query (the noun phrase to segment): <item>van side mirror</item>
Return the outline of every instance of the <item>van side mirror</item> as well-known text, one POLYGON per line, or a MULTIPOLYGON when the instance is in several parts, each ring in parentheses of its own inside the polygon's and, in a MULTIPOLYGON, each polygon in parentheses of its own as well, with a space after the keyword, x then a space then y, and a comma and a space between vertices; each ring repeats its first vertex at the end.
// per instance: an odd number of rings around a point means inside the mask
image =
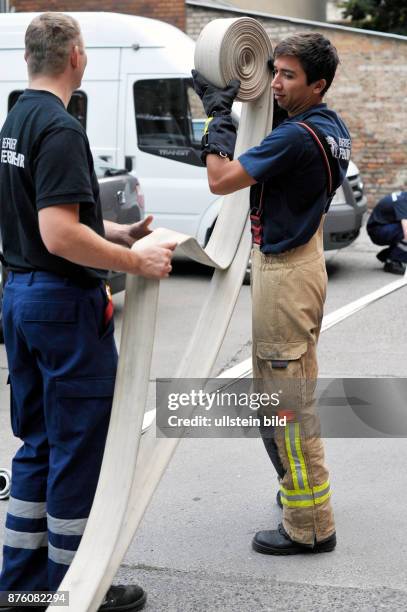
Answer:
POLYGON ((128 172, 132 172, 133 168, 133 157, 131 156, 125 156, 125 167, 127 171, 128 172))

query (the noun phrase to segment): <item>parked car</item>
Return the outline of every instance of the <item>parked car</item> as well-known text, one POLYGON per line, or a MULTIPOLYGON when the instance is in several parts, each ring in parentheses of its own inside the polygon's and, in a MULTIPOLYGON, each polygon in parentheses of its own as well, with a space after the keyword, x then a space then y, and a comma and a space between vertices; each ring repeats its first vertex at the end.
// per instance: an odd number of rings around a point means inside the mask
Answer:
MULTIPOLYGON (((99 157, 95 156, 94 161, 95 171, 99 181, 101 202, 104 219, 116 222, 122 224, 128 224, 136 222, 144 217, 144 196, 141 190, 140 184, 137 178, 126 170, 114 168, 111 164, 99 157)), ((125 274, 110 271, 108 279, 113 294, 123 290, 125 286, 125 274)))
POLYGON ((324 225, 324 249, 327 250, 339 249, 350 245, 359 235, 363 220, 363 217, 367 210, 367 199, 364 193, 364 186, 357 166, 350 160, 346 178, 343 184, 337 191, 326 217, 324 225))
MULTIPOLYGON (((104 219, 123 224, 135 223, 144 217, 144 197, 138 179, 124 169, 115 168, 104 160, 99 157, 95 156, 94 161, 95 171, 99 182, 101 202, 104 219)), ((111 287, 112 293, 116 293, 123 290, 125 286, 125 274, 109 271, 108 281, 111 287)), ((3 263, 0 266, 0 341, 3 341, 2 319, 1 308, 3 289, 6 273, 3 263)), ((1 236, 0 234, 0 252, 1 250, 1 236)))

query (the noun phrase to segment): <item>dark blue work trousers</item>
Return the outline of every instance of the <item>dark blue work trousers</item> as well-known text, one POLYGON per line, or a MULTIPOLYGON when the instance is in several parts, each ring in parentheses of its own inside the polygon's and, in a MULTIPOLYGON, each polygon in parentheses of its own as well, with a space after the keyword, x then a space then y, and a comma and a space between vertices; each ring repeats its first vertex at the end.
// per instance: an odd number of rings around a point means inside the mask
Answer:
POLYGON ((371 223, 368 222, 367 227, 367 233, 374 244, 383 246, 388 245, 389 248, 385 250, 385 258, 396 261, 407 262, 407 252, 399 247, 398 243, 403 240, 404 235, 401 222, 397 222, 385 224, 371 223))
POLYGON ((29 274, 10 273, 4 292, 3 313, 4 334, 8 360, 11 401, 11 421, 13 432, 24 443, 13 458, 11 493, 6 521, 0 591, 31 590, 56 591, 79 545, 93 501, 99 475, 110 417, 117 363, 113 319, 106 325, 104 316, 107 299, 104 283, 95 288, 80 288, 70 281, 45 272, 36 272, 29 274))

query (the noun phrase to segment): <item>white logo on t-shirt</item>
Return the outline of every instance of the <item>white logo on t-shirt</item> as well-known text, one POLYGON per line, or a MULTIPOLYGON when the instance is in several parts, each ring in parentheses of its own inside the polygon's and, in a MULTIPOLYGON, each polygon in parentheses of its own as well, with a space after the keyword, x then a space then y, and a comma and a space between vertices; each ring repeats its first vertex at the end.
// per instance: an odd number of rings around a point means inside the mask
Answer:
POLYGON ((25 159, 23 154, 16 152, 17 143, 17 139, 7 137, 3 137, 1 142, 1 146, 0 163, 10 164, 19 167, 24 168, 24 163, 25 159))
POLYGON ((351 153, 351 143, 350 139, 339 138, 339 143, 331 136, 326 136, 326 140, 331 150, 331 153, 334 158, 349 161, 351 153))

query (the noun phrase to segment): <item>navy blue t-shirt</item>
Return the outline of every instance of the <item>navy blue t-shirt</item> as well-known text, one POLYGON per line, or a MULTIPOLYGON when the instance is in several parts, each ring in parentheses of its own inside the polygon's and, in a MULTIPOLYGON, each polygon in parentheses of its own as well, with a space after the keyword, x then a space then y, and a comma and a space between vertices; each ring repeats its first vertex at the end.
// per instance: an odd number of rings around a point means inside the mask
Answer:
POLYGON ((407 219, 407 192, 400 191, 402 192, 395 192, 382 198, 376 205, 370 215, 367 223, 368 227, 398 223, 403 219, 407 219))
POLYGON ((93 286, 106 276, 106 271, 80 266, 48 252, 42 240, 39 229, 38 212, 48 206, 79 203, 79 221, 104 237, 104 227, 100 202, 98 181, 94 172, 93 161, 86 133, 78 121, 67 112, 61 99, 50 92, 26 89, 8 115, 0 134, 0 225, 3 243, 3 254, 8 269, 19 271, 44 270, 69 278, 82 285, 93 286))
POLYGON ((308 242, 317 230, 328 201, 328 183, 326 169, 318 145, 308 130, 296 123, 308 120, 325 135, 333 157, 338 166, 339 183, 333 187, 338 188, 345 178, 350 158, 351 141, 349 133, 345 125, 335 112, 327 108, 326 104, 319 104, 296 116, 286 119, 263 140, 260 145, 250 149, 238 158, 247 173, 258 182, 251 189, 251 209, 259 206, 262 188, 263 194, 262 232, 261 250, 265 253, 281 253, 308 242))

